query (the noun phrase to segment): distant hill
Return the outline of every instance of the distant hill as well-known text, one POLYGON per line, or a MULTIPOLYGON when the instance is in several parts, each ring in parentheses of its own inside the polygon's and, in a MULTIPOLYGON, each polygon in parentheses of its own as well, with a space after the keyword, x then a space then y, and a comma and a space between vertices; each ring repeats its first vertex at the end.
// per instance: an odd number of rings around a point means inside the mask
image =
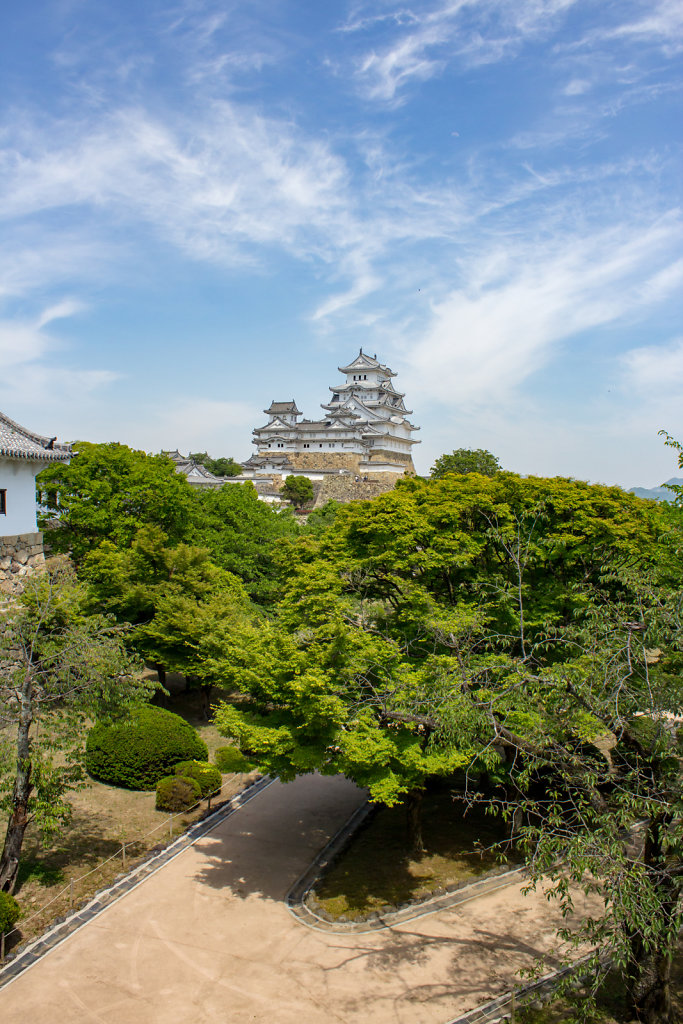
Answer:
POLYGON ((634 494, 642 498, 651 499, 659 501, 669 501, 673 500, 675 496, 674 492, 667 489, 667 485, 683 485, 683 478, 670 478, 665 484, 649 489, 638 487, 631 488, 629 492, 634 494))

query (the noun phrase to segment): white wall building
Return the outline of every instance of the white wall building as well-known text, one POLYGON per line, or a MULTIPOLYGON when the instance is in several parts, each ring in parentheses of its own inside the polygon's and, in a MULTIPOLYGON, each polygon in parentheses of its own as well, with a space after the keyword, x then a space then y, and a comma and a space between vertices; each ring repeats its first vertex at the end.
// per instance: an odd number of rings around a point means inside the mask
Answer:
POLYGON ((31 433, 0 412, 0 593, 15 594, 21 591, 24 577, 44 561, 42 534, 37 530, 36 475, 53 462, 68 462, 71 452, 69 445, 57 445, 54 438, 47 438, 31 433))
POLYGON ((404 404, 404 394, 394 389, 392 379, 397 375, 387 366, 361 351, 349 365, 339 368, 346 380, 330 388, 333 397, 322 406, 325 416, 319 420, 301 419, 302 414, 294 401, 274 402, 265 411, 270 421, 253 431, 258 452, 243 466, 254 473, 316 469, 334 471, 335 466, 357 472, 401 474, 414 471, 412 459, 413 433, 418 429, 407 419, 411 412, 404 404))
POLYGON ((55 444, 56 438, 46 438, 25 429, 0 412, 0 538, 36 533, 37 527, 37 513, 35 477, 40 471, 53 462, 69 462, 71 451, 69 445, 55 444))

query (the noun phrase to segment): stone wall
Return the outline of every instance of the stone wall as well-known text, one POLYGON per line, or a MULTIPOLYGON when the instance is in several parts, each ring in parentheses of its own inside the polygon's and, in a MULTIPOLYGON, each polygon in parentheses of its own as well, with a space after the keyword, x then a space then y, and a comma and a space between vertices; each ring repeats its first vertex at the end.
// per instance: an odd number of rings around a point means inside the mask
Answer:
POLYGON ((370 452, 367 461, 371 463, 374 462, 385 462, 389 461, 404 465, 406 473, 414 474, 415 472, 412 455, 397 451, 377 449, 373 448, 370 452))
POLYGON ((326 451, 322 449, 313 449, 309 451, 287 452, 287 457, 294 469, 314 471, 319 470, 336 471, 344 469, 361 476, 367 473, 368 464, 390 462, 405 466, 405 472, 411 475, 415 473, 412 457, 403 453, 394 452, 383 450, 373 450, 369 457, 360 453, 335 451, 326 451))
POLYGON ((36 569, 44 564, 43 536, 40 532, 10 536, 0 537, 0 593, 11 594, 20 593, 23 588, 23 582, 26 576, 36 569))
POLYGON ((349 475, 334 475, 326 476, 316 493, 314 508, 319 508, 331 500, 344 503, 355 500, 367 500, 392 490, 397 480, 401 478, 404 474, 395 474, 383 473, 377 477, 364 480, 357 480, 349 475))
POLYGON ((359 473, 359 464, 362 457, 359 453, 348 452, 348 453, 330 451, 326 452, 321 449, 302 452, 287 452, 287 457, 293 467, 298 470, 333 470, 346 469, 355 474, 359 473))

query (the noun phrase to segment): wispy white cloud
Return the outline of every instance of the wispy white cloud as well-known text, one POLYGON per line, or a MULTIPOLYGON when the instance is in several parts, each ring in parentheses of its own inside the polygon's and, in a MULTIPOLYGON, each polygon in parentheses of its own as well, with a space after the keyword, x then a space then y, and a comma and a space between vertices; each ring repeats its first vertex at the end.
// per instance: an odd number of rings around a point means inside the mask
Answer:
POLYGON ((366 97, 394 104, 401 101, 401 92, 406 85, 430 79, 453 60, 467 67, 496 62, 513 53, 527 40, 547 33, 577 0, 484 0, 478 3, 467 0, 444 0, 417 11, 402 9, 363 16, 358 14, 344 25, 344 31, 362 32, 374 27, 379 21, 392 23, 397 28, 390 43, 367 50, 356 62, 356 78, 366 97))
POLYGON ((59 362, 59 357, 63 362, 67 346, 43 329, 55 320, 73 316, 85 308, 84 304, 74 299, 64 299, 46 309, 33 320, 6 318, 0 321, 0 408, 6 411, 16 408, 22 410, 63 408, 87 402, 89 396, 118 379, 119 375, 107 369, 72 368, 59 362))
POLYGON ((629 390, 649 394, 656 401, 662 400, 664 396, 673 393, 680 399, 683 389, 683 338, 678 338, 666 345, 646 346, 630 350, 622 356, 621 361, 624 377, 623 383, 629 390))
POLYGON ((51 306, 44 310, 40 315, 36 323, 36 327, 38 330, 57 319, 62 319, 71 317, 85 310, 86 304, 79 300, 66 298, 51 306))
MULTIPOLYGON (((679 0, 648 0, 648 3, 636 4, 631 17, 626 13, 625 19, 615 24, 598 27, 587 33, 582 42, 584 46, 600 40, 628 40, 638 43, 649 42, 658 45, 669 56, 678 53, 683 45, 683 7, 679 0)), ((627 4, 623 10, 628 12, 627 4)))
POLYGON ((416 391, 448 404, 455 402, 463 408, 478 409, 515 401, 521 385, 553 357, 561 343, 589 329, 595 329, 646 308, 653 299, 671 291, 680 279, 680 267, 672 254, 681 234, 677 216, 651 226, 635 224, 599 233, 555 239, 551 243, 493 249, 464 269, 465 283, 433 307, 431 321, 416 344, 405 356, 416 391))

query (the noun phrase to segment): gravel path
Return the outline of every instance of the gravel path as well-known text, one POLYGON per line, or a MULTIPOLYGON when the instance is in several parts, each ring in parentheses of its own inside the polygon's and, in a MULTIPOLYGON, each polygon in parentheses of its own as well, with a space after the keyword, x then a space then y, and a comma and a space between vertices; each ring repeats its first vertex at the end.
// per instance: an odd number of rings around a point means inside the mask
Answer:
POLYGON ((33 1024, 205 1024, 440 1024, 515 984, 515 972, 552 944, 558 916, 540 895, 523 896, 517 886, 385 931, 358 936, 330 934, 307 929, 290 914, 282 902, 290 886, 365 796, 344 778, 305 776, 287 785, 276 783, 95 918, 0 991, 0 1020, 33 1024))

